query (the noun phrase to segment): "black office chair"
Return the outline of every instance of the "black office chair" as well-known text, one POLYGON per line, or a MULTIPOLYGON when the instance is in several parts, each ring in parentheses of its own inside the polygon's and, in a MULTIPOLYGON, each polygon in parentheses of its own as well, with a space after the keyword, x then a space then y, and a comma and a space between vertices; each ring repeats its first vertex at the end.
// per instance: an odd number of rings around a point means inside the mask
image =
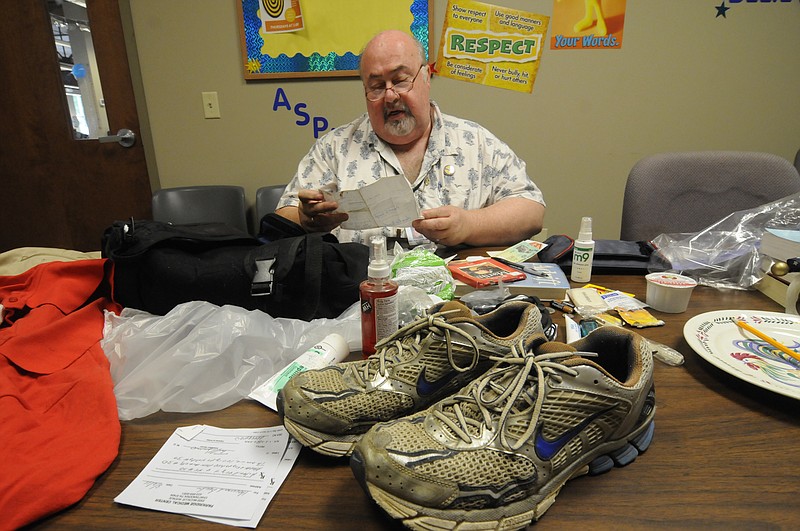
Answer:
POLYGON ((785 158, 766 153, 730 151, 667 152, 646 157, 637 162, 630 171, 626 185, 623 205, 620 239, 633 241, 648 240, 665 233, 693 233, 704 229, 735 211, 749 209, 800 192, 800 174, 785 158))
POLYGON ((208 222, 221 222, 244 232, 248 232, 244 187, 228 185, 208 185, 206 186, 187 186, 161 189, 154 193, 152 200, 153 220, 176 224, 186 224, 208 222))
POLYGON ((256 195, 255 212, 256 210, 256 227, 257 227, 264 215, 275 211, 279 201, 285 190, 286 186, 285 184, 265 186, 258 189, 256 195))
POLYGON ((794 165, 799 174, 800 172, 800 148, 796 153, 794 161, 794 165))

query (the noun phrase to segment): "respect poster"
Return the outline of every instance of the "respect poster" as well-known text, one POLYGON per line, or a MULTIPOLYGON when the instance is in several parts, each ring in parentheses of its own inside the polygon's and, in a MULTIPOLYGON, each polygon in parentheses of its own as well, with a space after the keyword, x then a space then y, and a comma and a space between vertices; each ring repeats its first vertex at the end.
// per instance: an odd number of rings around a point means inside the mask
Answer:
POLYGON ((524 92, 532 92, 540 61, 542 49, 550 17, 468 0, 449 0, 447 7, 436 68, 438 74, 450 78, 524 92))

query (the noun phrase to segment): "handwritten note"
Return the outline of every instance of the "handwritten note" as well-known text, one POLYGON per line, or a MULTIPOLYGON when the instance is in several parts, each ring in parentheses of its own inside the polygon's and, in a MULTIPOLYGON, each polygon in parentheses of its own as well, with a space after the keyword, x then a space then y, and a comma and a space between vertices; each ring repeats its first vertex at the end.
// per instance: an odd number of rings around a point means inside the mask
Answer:
POLYGON ((410 226, 412 221, 421 217, 420 210, 409 183, 402 174, 383 178, 363 188, 355 190, 338 191, 322 190, 326 201, 336 201, 338 205, 337 212, 347 212, 350 218, 341 224, 342 228, 350 230, 360 230, 381 227, 405 227, 410 226))
POLYGON ((114 501, 120 503, 169 512, 185 514, 241 527, 255 527, 266 509, 267 505, 288 473, 299 452, 299 445, 290 445, 291 439, 283 427, 251 429, 222 429, 209 426, 191 426, 177 429, 139 475, 114 501))

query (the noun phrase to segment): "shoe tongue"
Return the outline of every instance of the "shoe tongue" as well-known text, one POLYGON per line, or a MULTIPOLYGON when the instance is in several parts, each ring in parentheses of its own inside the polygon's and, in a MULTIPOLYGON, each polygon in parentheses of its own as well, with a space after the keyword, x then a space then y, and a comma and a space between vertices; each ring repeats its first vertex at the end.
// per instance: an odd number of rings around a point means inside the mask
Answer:
POLYGON ((448 301, 441 306, 436 312, 448 312, 445 316, 445 320, 451 321, 462 318, 472 318, 472 312, 466 305, 458 301, 448 301))
POLYGON ((563 352, 578 352, 573 346, 560 342, 556 341, 552 341, 543 343, 535 347, 536 354, 545 354, 563 352))

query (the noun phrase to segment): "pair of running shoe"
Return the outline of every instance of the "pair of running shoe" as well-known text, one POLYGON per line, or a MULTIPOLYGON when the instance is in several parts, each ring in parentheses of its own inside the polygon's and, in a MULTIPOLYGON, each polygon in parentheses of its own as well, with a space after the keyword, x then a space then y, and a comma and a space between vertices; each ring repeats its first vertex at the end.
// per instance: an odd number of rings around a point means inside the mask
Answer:
POLYGON ((278 396, 278 410, 288 431, 302 444, 324 455, 349 456, 353 473, 370 496, 388 514, 413 529, 520 529, 541 516, 550 506, 565 482, 582 474, 598 474, 628 464, 648 448, 653 436, 655 408, 652 352, 647 341, 638 334, 614 327, 602 327, 572 345, 550 340, 544 333, 541 312, 534 303, 511 301, 480 317, 458 302, 448 302, 379 343, 376 354, 367 359, 299 373, 289 381, 278 396))

